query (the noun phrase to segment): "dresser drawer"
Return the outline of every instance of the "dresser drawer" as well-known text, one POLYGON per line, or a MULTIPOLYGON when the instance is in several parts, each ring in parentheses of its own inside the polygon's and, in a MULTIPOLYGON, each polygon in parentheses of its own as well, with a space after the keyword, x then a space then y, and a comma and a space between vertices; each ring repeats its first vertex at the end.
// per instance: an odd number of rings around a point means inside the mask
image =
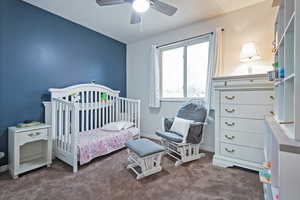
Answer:
POLYGON ((231 118, 226 118, 222 117, 220 121, 221 125, 220 125, 222 130, 237 131, 245 132, 260 133, 262 134, 266 132, 266 125, 264 121, 264 120, 247 119, 231 118))
POLYGON ((221 103, 224 104, 240 104, 255 105, 259 104, 260 105, 266 105, 273 104, 274 98, 274 93, 273 91, 265 90, 263 91, 222 91, 221 94, 221 103))
POLYGON ((22 145, 31 142, 41 140, 48 140, 48 129, 37 129, 37 130, 25 132, 21 132, 18 134, 16 139, 17 139, 19 145, 22 145))
POLYGON ((235 144, 252 147, 264 149, 264 135, 262 134, 248 133, 244 132, 234 131, 222 130, 221 133, 221 141, 226 143, 235 144))
POLYGON ((258 119, 262 119, 262 121, 265 117, 265 115, 271 115, 273 112, 273 106, 271 105, 235 105, 223 104, 225 105, 221 105, 221 116, 224 117, 232 117, 245 118, 258 119))
POLYGON ((264 155, 263 150, 259 149, 241 146, 231 144, 221 143, 221 155, 234 158, 248 161, 252 162, 261 163, 264 161, 264 155))

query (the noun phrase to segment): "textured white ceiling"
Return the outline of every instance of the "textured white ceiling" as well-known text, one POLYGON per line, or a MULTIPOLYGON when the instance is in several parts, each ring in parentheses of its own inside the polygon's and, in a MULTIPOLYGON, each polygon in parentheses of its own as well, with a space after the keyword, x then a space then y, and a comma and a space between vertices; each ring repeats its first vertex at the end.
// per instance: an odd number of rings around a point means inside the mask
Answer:
POLYGON ((195 22, 223 14, 249 6, 259 3, 266 0, 161 0, 175 6, 178 8, 178 12, 172 17, 166 16, 154 10, 150 10, 144 14, 142 26, 138 25, 130 25, 131 6, 128 4, 105 7, 100 7, 96 4, 96 0, 24 0, 24 1, 46 10, 74 22, 103 34, 123 42, 128 43, 143 39, 153 35, 180 27, 188 25, 195 22))

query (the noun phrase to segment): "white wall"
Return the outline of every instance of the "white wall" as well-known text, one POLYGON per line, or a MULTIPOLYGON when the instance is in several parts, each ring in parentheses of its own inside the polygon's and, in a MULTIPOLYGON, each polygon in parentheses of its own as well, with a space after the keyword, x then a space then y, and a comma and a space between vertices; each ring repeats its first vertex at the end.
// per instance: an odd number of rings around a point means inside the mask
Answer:
MULTIPOLYGON (((271 8, 271 2, 268 1, 246 8, 218 17, 204 21, 176 30, 158 35, 148 39, 130 44, 127 47, 127 97, 141 99, 141 130, 143 135, 153 137, 156 129, 161 129, 161 117, 173 117, 178 109, 182 102, 162 102, 161 109, 148 109, 149 68, 150 62, 150 52, 152 44, 164 44, 214 31, 216 27, 221 27, 225 29, 224 36, 224 67, 222 75, 232 75, 245 74, 247 71, 247 66, 241 64, 239 60, 239 55, 242 44, 246 42, 253 41, 257 44, 262 60, 255 62, 254 72, 261 73, 268 71, 272 63, 272 51, 273 26, 275 19, 276 9, 271 8)), ((206 131, 207 136, 205 143, 207 149, 213 149, 214 135, 213 123, 211 123, 206 131)))

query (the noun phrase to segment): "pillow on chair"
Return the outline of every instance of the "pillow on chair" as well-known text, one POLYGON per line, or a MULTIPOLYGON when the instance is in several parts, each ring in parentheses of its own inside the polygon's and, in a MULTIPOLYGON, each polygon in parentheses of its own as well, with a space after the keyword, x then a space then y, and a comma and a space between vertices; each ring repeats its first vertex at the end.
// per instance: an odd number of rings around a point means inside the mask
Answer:
POLYGON ((186 141, 186 137, 187 138, 190 126, 190 125, 193 121, 192 120, 188 120, 176 117, 175 118, 170 130, 172 132, 174 132, 182 136, 183 136, 183 143, 187 142, 186 141))

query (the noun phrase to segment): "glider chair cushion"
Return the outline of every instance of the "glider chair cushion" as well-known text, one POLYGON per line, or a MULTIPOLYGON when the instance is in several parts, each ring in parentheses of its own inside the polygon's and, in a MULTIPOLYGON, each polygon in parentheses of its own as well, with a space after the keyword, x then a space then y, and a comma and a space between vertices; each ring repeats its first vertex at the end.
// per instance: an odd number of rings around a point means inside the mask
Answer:
POLYGON ((164 132, 156 131, 156 135, 158 135, 160 137, 164 138, 164 139, 172 141, 177 143, 181 143, 183 140, 183 136, 180 135, 175 133, 169 132, 164 132))

